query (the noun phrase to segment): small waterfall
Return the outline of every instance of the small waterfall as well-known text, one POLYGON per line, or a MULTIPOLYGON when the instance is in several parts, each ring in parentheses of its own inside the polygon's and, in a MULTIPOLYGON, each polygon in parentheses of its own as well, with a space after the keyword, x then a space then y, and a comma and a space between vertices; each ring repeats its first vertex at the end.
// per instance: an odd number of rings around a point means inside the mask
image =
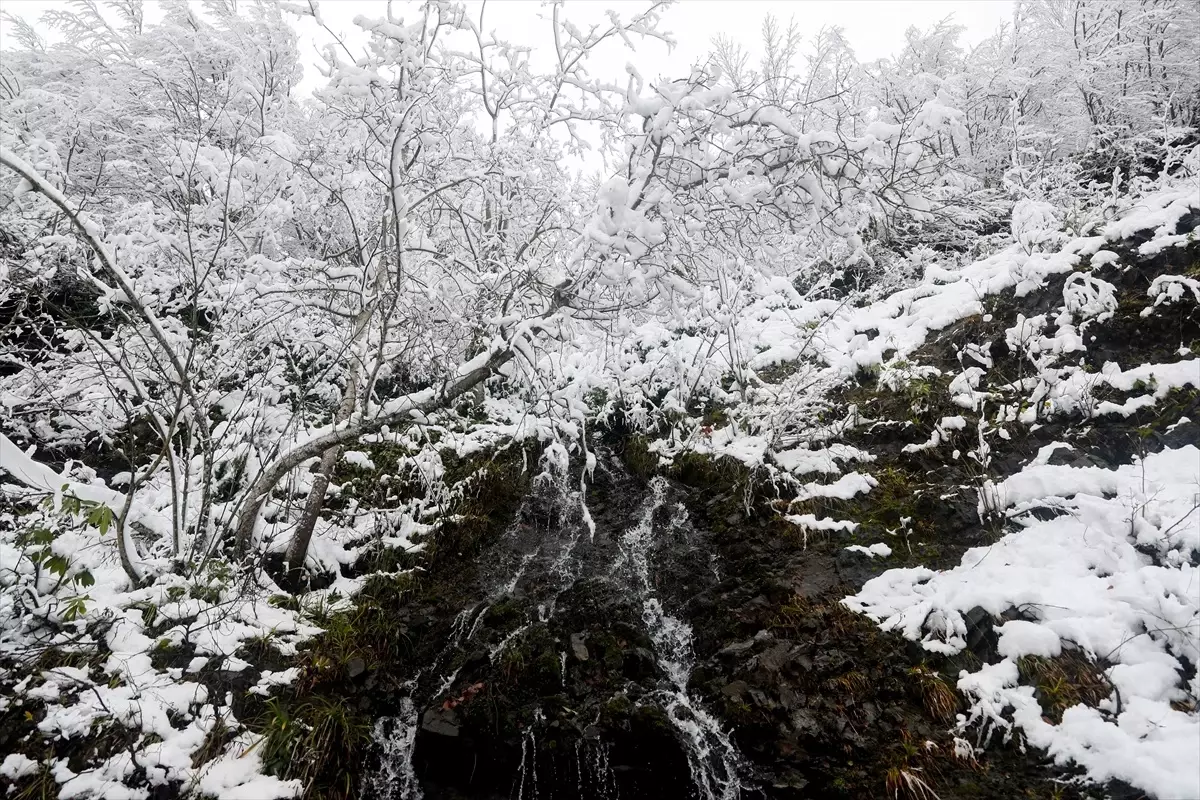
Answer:
MULTIPOLYGON (((380 751, 380 767, 367 782, 383 800, 421 800, 422 794, 413 765, 416 737, 420 722, 420 714, 414 702, 422 677, 434 678, 450 655, 463 650, 475 637, 493 604, 501 598, 512 595, 533 564, 541 557, 552 559, 547 572, 557 579, 548 602, 537 605, 537 618, 544 623, 552 615, 556 600, 575 580, 580 566, 574 556, 584 528, 577 524, 569 525, 569 535, 560 537, 558 552, 548 556, 544 551, 556 543, 548 531, 534 531, 531 538, 523 520, 530 506, 527 497, 517 513, 517 519, 505 533, 491 571, 485 581, 487 592, 484 600, 458 613, 452 622, 447 641, 433 662, 420 670, 405 684, 410 696, 400 698, 398 714, 377 720, 372 736, 380 751)), ((526 780, 526 753, 527 749, 530 787, 518 789, 518 798, 536 798, 536 744, 531 727, 522 743, 521 781, 526 780)), ((563 480, 550 485, 552 507, 564 512, 578 504, 578 498, 563 480)), ((529 618, 489 649, 489 660, 495 662, 512 642, 530 628, 529 618)), ((441 675, 428 700, 435 700, 451 690, 462 667, 455 667, 441 675)), ((562 679, 565 685, 566 669, 564 652, 561 665, 562 679)))
MULTIPOLYGON (((615 568, 627 567, 642 598, 642 618, 655 649, 658 663, 672 685, 663 691, 665 708, 671 722, 682 736, 694 784, 702 800, 735 800, 741 796, 742 786, 738 776, 739 760, 732 742, 717 720, 688 693, 687 686, 694 664, 691 627, 665 611, 651 584, 649 568, 649 552, 655 540, 654 515, 665 503, 667 483, 660 476, 651 481, 651 495, 646 502, 638 522, 626 531, 621 540, 621 557, 615 568)), ((686 524, 687 516, 676 507, 668 524, 677 530, 686 524)))
POLYGON ((540 710, 535 713, 534 721, 525 731, 522 737, 521 750, 521 759, 512 795, 513 800, 538 800, 537 750, 536 726, 545 719, 540 710))
POLYGON ((382 751, 380 768, 372 777, 370 784, 373 796, 386 800, 421 800, 423 796, 412 762, 419 722, 417 710, 410 697, 405 697, 400 700, 397 716, 378 719, 373 727, 373 740, 382 751))
MULTIPOLYGON (((727 732, 687 689, 695 663, 692 627, 667 611, 652 580, 652 559, 680 544, 689 551, 697 547, 696 534, 681 503, 667 506, 668 484, 663 478, 653 479, 632 527, 625 529, 611 522, 596 536, 579 511, 579 492, 565 481, 543 485, 538 499, 528 502, 494 547, 479 559, 478 600, 455 615, 437 653, 408 683, 396 716, 377 721, 374 732, 383 763, 368 784, 380 800, 419 800, 423 797, 412 762, 423 708, 452 692, 470 652, 480 653, 478 633, 487 630, 486 662, 497 666, 502 655, 534 627, 554 624, 562 600, 581 578, 598 578, 619 591, 644 629, 663 679, 641 699, 663 708, 686 755, 694 795, 701 800, 738 800, 745 790, 739 776, 742 765, 727 732), (499 630, 486 619, 492 608, 519 602, 522 613, 499 630)), ((562 741, 546 728, 539 710, 520 736, 520 764, 514 764, 509 800, 551 800, 575 793, 579 800, 618 800, 618 773, 610 763, 611 744, 600 739, 601 732, 589 733, 574 742, 574 752, 554 746, 562 741)), ((560 686, 569 687, 568 651, 554 652, 560 686)), ((602 472, 614 473, 601 461, 602 472)), ((469 668, 478 671, 479 660, 469 668)))
POLYGON ((616 781, 616 776, 609 763, 609 745, 597 739, 580 739, 575 742, 574 766, 577 778, 576 786, 579 799, 590 798, 597 800, 619 800, 620 795, 616 781))

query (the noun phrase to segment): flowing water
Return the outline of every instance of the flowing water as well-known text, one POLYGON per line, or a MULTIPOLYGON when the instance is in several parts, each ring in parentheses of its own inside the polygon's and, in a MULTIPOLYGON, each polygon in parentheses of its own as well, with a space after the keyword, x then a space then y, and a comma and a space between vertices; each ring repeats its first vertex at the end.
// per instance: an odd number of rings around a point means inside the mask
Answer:
POLYGON ((399 702, 398 713, 393 717, 382 718, 376 721, 373 731, 374 740, 381 750, 380 767, 370 781, 373 793, 380 798, 394 798, 398 800, 421 800, 423 794, 412 762, 419 722, 417 710, 410 697, 402 697, 399 702))
MULTIPOLYGON (((691 628, 686 623, 666 612, 651 583, 649 557, 657 536, 655 515, 664 506, 667 484, 663 478, 655 478, 651 483, 651 494, 644 504, 641 518, 621 538, 622 565, 632 574, 631 587, 640 593, 643 608, 642 619, 655 647, 658 663, 670 683, 661 690, 665 708, 671 722, 679 732, 686 749, 693 782, 702 800, 731 800, 740 797, 739 760, 732 742, 717 720, 688 692, 688 684, 694 664, 691 628)), ((678 531, 685 528, 688 522, 681 506, 675 509, 668 526, 678 531)))
MULTIPOLYGON (((594 533, 590 516, 580 514, 580 497, 565 482, 552 488, 552 513, 545 524, 530 523, 527 502, 494 549, 480 557, 482 599, 453 618, 447 642, 437 657, 405 685, 410 695, 400 700, 396 715, 377 721, 374 732, 381 763, 371 782, 373 795, 384 800, 415 800, 423 796, 413 759, 422 725, 421 708, 436 707, 443 698, 451 697, 468 652, 484 652, 493 665, 534 626, 549 624, 560 612, 569 609, 577 582, 598 579, 633 609, 644 635, 652 644, 656 679, 638 704, 652 703, 663 710, 686 757, 695 796, 702 800, 734 800, 742 795, 739 758, 727 732, 688 687, 695 661, 691 626, 668 611, 653 580, 655 558, 670 557, 670 547, 691 547, 693 532, 682 505, 668 503, 670 488, 665 480, 655 477, 636 509, 632 525, 601 524, 594 533), (490 608, 519 597, 523 618, 509 631, 486 642, 478 641, 490 608)), ((618 776, 610 762, 611 746, 594 725, 574 742, 573 758, 540 740, 545 719, 539 707, 523 732, 510 797, 519 800, 550 800, 569 796, 613 800, 619 797, 618 776)), ((559 682, 565 691, 568 685, 568 652, 554 652, 559 682)), ((609 458, 626 481, 636 486, 616 460, 609 458)))

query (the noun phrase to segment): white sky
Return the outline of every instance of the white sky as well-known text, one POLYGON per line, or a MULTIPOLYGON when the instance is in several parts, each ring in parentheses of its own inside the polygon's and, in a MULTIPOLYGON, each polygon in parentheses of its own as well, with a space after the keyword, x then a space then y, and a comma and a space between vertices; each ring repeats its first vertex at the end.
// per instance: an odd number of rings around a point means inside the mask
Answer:
MULTIPOLYGON (((669 55, 664 45, 651 41, 640 47, 635 58, 615 47, 606 55, 615 74, 622 71, 626 62, 633 60, 647 80, 661 75, 686 76, 689 67, 707 54, 712 37, 725 33, 757 54, 762 19, 770 12, 783 21, 795 18, 806 40, 828 25, 842 26, 859 59, 867 61, 893 54, 903 45, 904 30, 913 24, 923 29, 948 16, 967 28, 961 43, 971 45, 983 39, 1011 17, 1013 0, 727 0, 683 0, 665 13, 663 27, 672 33, 679 45, 669 55)), ((544 40, 547 23, 537 18, 549 9, 536 0, 492 0, 487 7, 484 27, 513 42, 534 45, 544 40)), ((355 15, 384 17, 387 4, 382 0, 321 0, 322 15, 331 28, 353 34, 355 15)), ((579 25, 602 21, 605 9, 613 8, 626 18, 647 5, 643 0, 576 0, 566 4, 565 15, 579 25)), ((317 62, 315 45, 324 41, 324 36, 310 19, 298 26, 302 54, 306 67, 302 88, 307 90, 317 86, 321 78, 310 65, 317 62)), ((0 0, 0 10, 35 20, 47 10, 66 5, 55 0, 0 0)), ((148 22, 160 16, 152 0, 146 3, 148 22)), ((7 24, 0 20, 0 47, 7 46, 7 24)), ((405 4, 396 3, 397 13, 403 17, 405 4)), ((468 2, 474 13, 478 13, 478 2, 468 2)))

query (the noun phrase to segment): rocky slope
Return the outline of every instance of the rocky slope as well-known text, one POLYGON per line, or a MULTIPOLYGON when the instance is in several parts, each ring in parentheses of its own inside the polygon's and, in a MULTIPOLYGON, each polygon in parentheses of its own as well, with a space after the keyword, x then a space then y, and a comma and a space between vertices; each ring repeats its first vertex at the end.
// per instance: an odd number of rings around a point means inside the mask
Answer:
MULTIPOLYGON (((653 434, 614 423, 591 443, 598 460, 582 499, 577 485, 529 485, 519 450, 477 459, 475 491, 457 520, 433 537, 421 557, 393 556, 352 568, 372 573, 351 606, 306 607, 303 617, 324 631, 284 656, 273 643, 248 641, 238 653, 251 668, 202 671, 193 678, 210 694, 230 692, 232 710, 252 731, 254 758, 313 797, 478 798, 1102 797, 1181 796, 1191 778, 1170 759, 1197 737, 1197 598, 1186 587, 1200 557, 1200 523, 1186 489, 1200 478, 1200 285, 1199 202, 1179 192, 1161 197, 1096 235, 1003 254, 859 310, 847 331, 830 331, 822 363, 837 365, 838 342, 877 354, 816 399, 803 442, 747 457, 755 445, 710 411, 704 429, 709 442, 664 462, 653 434), (1132 601, 1120 607, 1142 649, 1108 648, 1083 592, 1071 616, 1055 612, 1038 585, 1004 586, 1024 573, 980 569, 1025 564, 1028 531, 1068 545, 1056 557, 1082 557, 1087 579, 1139 574, 1158 587, 1160 628, 1132 601), (1174 732, 1146 744, 1150 775, 1103 756, 1090 734, 1128 728, 1134 711, 1174 732), (1099 541, 1054 527, 1090 514, 1120 522, 1099 541), (1117 567, 1087 549, 1098 541, 1117 567), (916 335, 900 322, 920 318, 916 335), (1010 667, 1014 677, 987 682, 1010 667)), ((78 771, 97 753, 116 754, 129 744, 115 733, 91 732, 91 753, 38 733, 52 714, 52 670, 96 667, 47 657, 19 703, 4 705, 0 747, 40 759, 52 752, 78 771)), ((53 786, 52 776, 7 760, 5 777, 23 798, 53 786)), ((348 496, 379 482, 369 468, 345 464, 337 480, 348 496)), ((157 668, 184 670, 197 653, 188 643, 157 653, 157 668)), ((235 733, 211 724, 202 752, 217 753, 235 733)), ((145 788, 152 796, 173 797, 182 787, 169 781, 145 788)))
MULTIPOLYGON (((1122 232, 1044 273, 1034 285, 1010 286, 983 298, 984 313, 965 315, 840 386, 824 403, 827 438, 809 443, 813 451, 864 453, 855 467, 867 491, 845 491, 846 475, 817 480, 786 503, 744 463, 728 457, 684 455, 662 474, 641 438, 615 429, 605 439, 588 497, 595 533, 578 517, 572 491, 546 486, 521 503, 512 521, 487 528, 478 541, 407 584, 363 597, 366 607, 391 607, 404 659, 375 658, 358 682, 370 717, 383 718, 364 764, 372 794, 382 797, 884 797, 1142 796, 1116 772, 1097 785, 1058 782, 1088 772, 1086 761, 1021 746, 1033 733, 1018 726, 983 749, 975 697, 964 697, 959 679, 1001 662, 1004 623, 1042 619, 1036 605, 962 609, 959 640, 931 649, 871 622, 870 580, 896 568, 952 569, 973 548, 999 547, 1019 515, 980 506, 980 498, 1031 463, 1111 473, 1160 452, 1184 453, 1200 439, 1200 369, 1191 349, 1200 346, 1200 316, 1194 295, 1200 260, 1194 232, 1200 211, 1181 210, 1157 229, 1122 232)), ((1016 658, 1043 722, 1053 729, 1078 705, 1113 710, 1115 657, 1082 643, 1064 643, 1055 655, 1016 658)), ((1192 629, 1178 651, 1181 688, 1196 680, 1192 629)), ((1071 510, 1046 501, 1032 515, 1049 521, 1071 510)), ((1195 720, 1194 695, 1173 702, 1183 716, 1195 720)), ((1186 548, 1172 563, 1189 570, 1199 554, 1186 548)), ((1142 544, 1148 563, 1168 556, 1142 544)))

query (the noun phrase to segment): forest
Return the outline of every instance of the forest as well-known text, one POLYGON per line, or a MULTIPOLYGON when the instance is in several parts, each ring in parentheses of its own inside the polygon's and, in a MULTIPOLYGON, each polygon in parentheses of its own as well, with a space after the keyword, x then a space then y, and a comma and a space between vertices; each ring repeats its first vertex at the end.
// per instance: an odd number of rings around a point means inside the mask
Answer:
POLYGON ((638 70, 639 50, 673 42, 668 2, 616 2, 600 23, 571 21, 587 4, 547 2, 522 42, 494 32, 506 3, 382 2, 347 35, 316 0, 65 0, 37 18, 6 2, 0 68, 0 795, 10 798, 692 799, 787 798, 1200 798, 1200 6, 1193 0, 1015 0, 1010 20, 973 45, 953 19, 908 31, 894 56, 863 61, 841 29, 766 17, 757 42, 717 36, 687 74, 660 78, 638 70), (299 26, 324 37, 315 64, 299 26))

